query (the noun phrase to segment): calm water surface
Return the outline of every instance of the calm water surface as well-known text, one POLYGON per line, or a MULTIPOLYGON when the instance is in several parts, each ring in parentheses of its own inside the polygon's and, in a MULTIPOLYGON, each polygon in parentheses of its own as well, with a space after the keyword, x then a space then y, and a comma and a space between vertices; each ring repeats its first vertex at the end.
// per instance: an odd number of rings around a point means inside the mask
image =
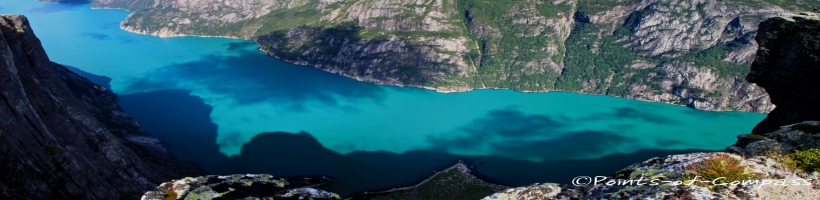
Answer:
POLYGON ((213 173, 270 173, 280 175, 330 175, 339 179, 335 189, 345 194, 366 189, 384 188, 413 182, 459 159, 466 159, 484 177, 503 184, 519 185, 543 181, 568 182, 570 177, 581 175, 607 175, 633 161, 671 153, 720 150, 734 143, 736 135, 749 132, 766 115, 750 113, 698 111, 684 107, 609 97, 556 92, 542 93, 523 93, 505 90, 485 90, 446 94, 421 89, 374 85, 345 78, 308 67, 289 64, 264 55, 254 43, 234 39, 185 37, 161 38, 130 33, 119 29, 119 24, 129 13, 122 10, 91 10, 89 4, 40 3, 33 0, 0 0, 0 13, 27 15, 35 32, 52 60, 98 76, 101 84, 108 84, 120 96, 123 107, 143 124, 148 132, 169 143, 170 150, 180 158, 195 161, 213 173))

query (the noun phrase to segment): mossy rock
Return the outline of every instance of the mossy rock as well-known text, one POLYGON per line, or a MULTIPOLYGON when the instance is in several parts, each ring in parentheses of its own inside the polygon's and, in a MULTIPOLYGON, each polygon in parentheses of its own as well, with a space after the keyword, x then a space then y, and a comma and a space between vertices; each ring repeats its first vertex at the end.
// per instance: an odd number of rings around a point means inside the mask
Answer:
POLYGON ((803 123, 799 124, 796 124, 790 127, 793 130, 798 130, 803 131, 807 133, 810 133, 815 134, 820 133, 820 124, 814 124, 803 123))

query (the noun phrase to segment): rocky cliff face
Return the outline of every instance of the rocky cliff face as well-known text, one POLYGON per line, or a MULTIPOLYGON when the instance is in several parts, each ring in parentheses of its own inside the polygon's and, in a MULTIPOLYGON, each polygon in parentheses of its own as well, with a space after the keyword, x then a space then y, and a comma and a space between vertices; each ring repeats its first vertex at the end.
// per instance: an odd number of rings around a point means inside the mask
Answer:
POLYGON ((196 165, 180 163, 162 147, 159 140, 144 133, 135 121, 124 113, 115 102, 116 98, 113 93, 51 62, 30 27, 26 17, 0 14, 0 55, 3 59, 0 63, 0 128, 0 169, 4 172, 0 177, 0 198, 7 199, 129 199, 138 198, 144 191, 154 188, 156 184, 171 178, 198 174, 196 165))
POLYGON ((802 13, 797 15, 791 14, 782 15, 762 22, 756 39, 760 46, 755 61, 752 65, 751 71, 747 77, 748 81, 761 86, 770 94, 772 102, 778 106, 763 121, 754 128, 753 133, 764 133, 776 130, 781 126, 809 120, 820 120, 820 107, 817 103, 820 99, 820 69, 820 17, 815 13, 802 13))
POLYGON ((209 0, 96 0, 94 7, 123 8, 135 11, 121 25, 125 30, 164 37, 186 35, 233 37, 257 41, 266 53, 288 62, 314 66, 323 70, 360 80, 383 84, 415 86, 447 92, 486 88, 506 88, 524 91, 548 91, 555 90, 608 95, 690 106, 697 109, 769 112, 774 108, 763 89, 744 80, 757 48, 755 37, 758 23, 770 16, 783 11, 818 6, 815 2, 795 2, 791 4, 766 0, 631 0, 609 1, 594 0, 508 1, 446 0, 422 1, 413 0, 391 1, 369 0, 292 0, 270 1, 236 0, 213 1, 209 0))

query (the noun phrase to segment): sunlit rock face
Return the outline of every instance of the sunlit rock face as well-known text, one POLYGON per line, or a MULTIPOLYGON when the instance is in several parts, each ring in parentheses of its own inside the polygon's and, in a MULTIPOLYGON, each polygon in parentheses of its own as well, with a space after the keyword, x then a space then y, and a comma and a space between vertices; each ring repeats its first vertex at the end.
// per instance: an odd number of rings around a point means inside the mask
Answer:
POLYGON ((189 35, 238 38, 256 41, 268 55, 292 63, 312 66, 328 72, 359 80, 381 84, 419 87, 444 92, 455 92, 489 88, 500 88, 524 91, 564 91, 599 94, 681 105, 703 110, 730 110, 766 113, 774 109, 768 96, 762 88, 743 80, 755 55, 757 44, 754 40, 758 24, 770 16, 808 4, 784 5, 761 0, 742 1, 736 0, 658 0, 584 1, 572 0, 495 2, 468 0, 402 1, 324 0, 316 1, 294 0, 270 1, 248 0, 98 0, 93 6, 99 8, 123 8, 135 12, 120 24, 123 29, 137 33, 168 37, 189 35))

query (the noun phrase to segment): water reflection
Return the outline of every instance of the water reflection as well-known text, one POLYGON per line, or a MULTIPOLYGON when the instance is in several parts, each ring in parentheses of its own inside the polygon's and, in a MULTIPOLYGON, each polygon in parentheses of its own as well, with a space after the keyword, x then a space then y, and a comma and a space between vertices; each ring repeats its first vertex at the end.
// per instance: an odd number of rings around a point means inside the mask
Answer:
POLYGON ((91 2, 91 0, 60 0, 59 3, 53 4, 44 4, 39 7, 29 9, 28 11, 34 13, 39 13, 46 14, 59 12, 70 11, 78 10, 88 6, 91 2))
POLYGON ((259 52, 249 48, 254 43, 229 43, 228 49, 233 55, 216 54, 206 55, 197 61, 175 64, 160 68, 138 77, 133 77, 125 83, 127 92, 151 91, 180 88, 194 88, 229 97, 238 104, 251 104, 275 101, 279 104, 283 104, 295 111, 304 111, 306 102, 318 102, 327 106, 341 106, 340 100, 349 101, 367 101, 379 103, 386 94, 383 88, 377 85, 364 83, 327 73, 316 73, 317 70, 309 67, 293 66, 273 59, 259 52))

